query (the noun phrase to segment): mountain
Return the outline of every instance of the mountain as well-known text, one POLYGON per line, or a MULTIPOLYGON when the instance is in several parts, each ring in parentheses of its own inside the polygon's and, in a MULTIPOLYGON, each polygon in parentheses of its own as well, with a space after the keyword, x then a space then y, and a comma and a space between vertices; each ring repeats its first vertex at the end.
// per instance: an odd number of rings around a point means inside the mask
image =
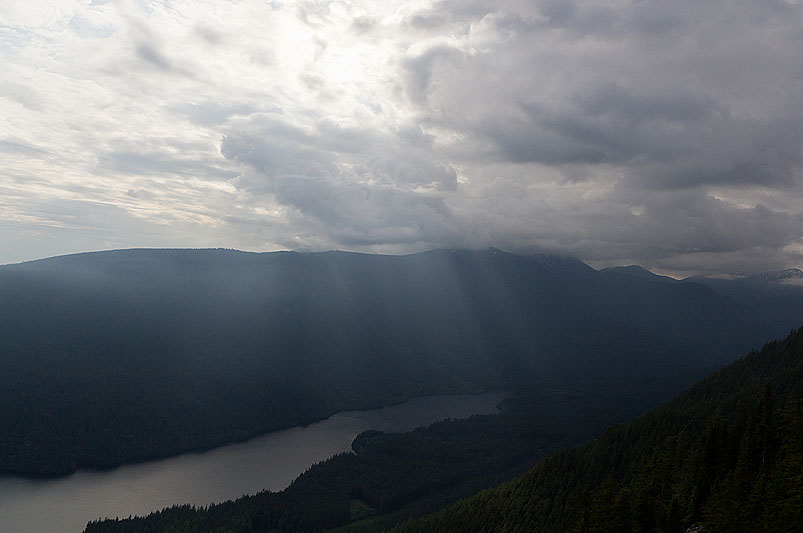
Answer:
POLYGON ((702 531, 771 531, 784 532, 803 531, 803 327, 781 341, 772 342, 705 379, 671 401, 626 424, 612 428, 593 441, 558 454, 512 482, 465 499, 438 514, 398 527, 397 532, 424 531, 687 531, 696 525, 702 531))
POLYGON ((803 279, 803 271, 797 268, 791 268, 782 270, 765 272, 753 274, 746 277, 747 280, 759 282, 770 282, 792 280, 799 280, 803 279))
MULTIPOLYGON (((436 251, 405 256, 383 256, 340 252, 255 254, 226 250, 126 250, 73 255, 0 267, 0 471, 36 474, 61 474, 83 466, 100 467, 218 445, 273 430, 322 419, 340 410, 369 408, 403 401, 410 396, 507 388, 528 396, 546 390, 604 399, 623 417, 666 398, 696 378, 765 340, 776 327, 753 309, 699 283, 669 283, 651 278, 596 271, 576 259, 547 256, 521 256, 498 251, 436 251)), ((800 310, 802 299, 787 304, 800 310)))
POLYGON ((630 265, 628 266, 624 266, 608 267, 601 270, 604 273, 618 274, 639 277, 644 279, 648 279, 656 281, 661 281, 673 283, 679 281, 667 276, 658 275, 638 265, 630 265))
POLYGON ((803 322, 803 310, 800 305, 803 294, 803 271, 793 268, 784 270, 758 273, 746 276, 730 278, 696 277, 688 278, 683 282, 692 282, 706 286, 727 297, 736 303, 775 324, 771 337, 778 337, 803 322))

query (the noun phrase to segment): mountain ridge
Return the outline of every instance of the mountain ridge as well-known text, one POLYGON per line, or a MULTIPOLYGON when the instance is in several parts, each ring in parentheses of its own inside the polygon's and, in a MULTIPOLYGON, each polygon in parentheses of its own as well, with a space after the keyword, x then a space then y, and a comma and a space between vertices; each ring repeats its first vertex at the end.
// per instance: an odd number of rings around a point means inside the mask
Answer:
POLYGON ((633 396, 637 405, 650 405, 773 334, 775 326, 761 321, 751 310, 710 288, 692 283, 672 284, 599 272, 576 259, 547 256, 522 256, 494 250, 466 251, 437 250, 403 257, 342 252, 310 253, 286 252, 255 253, 226 250, 148 249, 80 254, 0 267, 0 414, 0 470, 34 474, 63 474, 82 466, 100 467, 222 444, 280 428, 318 420, 342 410, 377 407, 423 394, 477 392, 494 388, 528 389, 535 381, 592 394, 613 390, 633 396), (20 421, 14 414, 23 405, 33 413, 31 422, 20 421), (96 411, 92 405, 104 405, 110 413, 96 411))

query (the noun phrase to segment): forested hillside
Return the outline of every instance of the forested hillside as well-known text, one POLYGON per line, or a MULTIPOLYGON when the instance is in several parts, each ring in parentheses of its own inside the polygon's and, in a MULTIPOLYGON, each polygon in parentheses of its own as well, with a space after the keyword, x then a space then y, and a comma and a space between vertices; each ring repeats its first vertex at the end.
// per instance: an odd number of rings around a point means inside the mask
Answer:
POLYGON ((582 446, 559 453, 519 479, 464 500, 438 514, 401 526, 396 531, 572 531, 591 532, 682 531, 696 523, 706 531, 800 531, 803 527, 803 327, 782 341, 772 342, 705 379, 675 399, 626 424, 612 428, 598 438, 582 446))
POLYGON ((656 403, 707 372, 770 337, 778 328, 747 306, 696 283, 671 283, 614 272, 599 272, 576 260, 546 256, 520 256, 497 251, 437 251, 407 256, 383 256, 334 252, 253 254, 224 250, 128 250, 75 255, 0 267, 0 471, 40 474, 66 473, 80 466, 106 466, 211 446, 326 417, 340 410, 376 407, 431 393, 476 392, 495 388, 524 391, 540 389, 567 390, 590 397, 621 395, 621 414, 656 403))

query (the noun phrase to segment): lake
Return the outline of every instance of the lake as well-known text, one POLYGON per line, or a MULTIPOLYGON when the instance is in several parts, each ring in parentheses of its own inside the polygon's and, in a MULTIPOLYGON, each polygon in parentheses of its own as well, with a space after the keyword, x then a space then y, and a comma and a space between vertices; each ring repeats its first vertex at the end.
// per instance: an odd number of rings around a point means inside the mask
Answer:
POLYGON ((53 479, 30 479, 13 476, 0 476, 0 532, 18 533, 81 532, 88 521, 103 517, 124 517, 147 514, 171 505, 188 503, 198 505, 221 502, 266 489, 276 491, 283 489, 312 465, 341 452, 350 451, 352 441, 359 433, 371 429, 388 432, 404 432, 448 418, 465 418, 475 414, 497 413, 496 404, 511 395, 497 392, 480 395, 447 395, 416 398, 399 405, 374 410, 341 412, 321 422, 267 434, 244 442, 220 447, 209 451, 126 465, 103 471, 82 470, 65 477, 53 479))

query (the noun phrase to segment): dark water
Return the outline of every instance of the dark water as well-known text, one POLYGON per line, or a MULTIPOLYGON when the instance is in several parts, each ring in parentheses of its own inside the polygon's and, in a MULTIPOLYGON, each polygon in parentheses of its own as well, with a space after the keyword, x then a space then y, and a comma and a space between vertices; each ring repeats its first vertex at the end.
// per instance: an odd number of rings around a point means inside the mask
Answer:
POLYGON ((447 418, 462 418, 477 414, 495 413, 497 403, 509 396, 503 392, 474 396, 433 396, 414 399, 400 405, 367 411, 342 412, 320 422, 273 433, 238 444, 225 446, 203 453, 190 453, 171 458, 123 466, 106 472, 80 471, 68 477, 50 480, 33 480, 10 476, 0 477, 0 532, 18 533, 81 532, 89 520, 106 517, 141 515, 175 504, 189 503, 199 505, 220 502, 265 489, 280 490, 313 464, 350 449, 351 441, 362 431, 373 429, 389 432, 403 432, 447 418))

